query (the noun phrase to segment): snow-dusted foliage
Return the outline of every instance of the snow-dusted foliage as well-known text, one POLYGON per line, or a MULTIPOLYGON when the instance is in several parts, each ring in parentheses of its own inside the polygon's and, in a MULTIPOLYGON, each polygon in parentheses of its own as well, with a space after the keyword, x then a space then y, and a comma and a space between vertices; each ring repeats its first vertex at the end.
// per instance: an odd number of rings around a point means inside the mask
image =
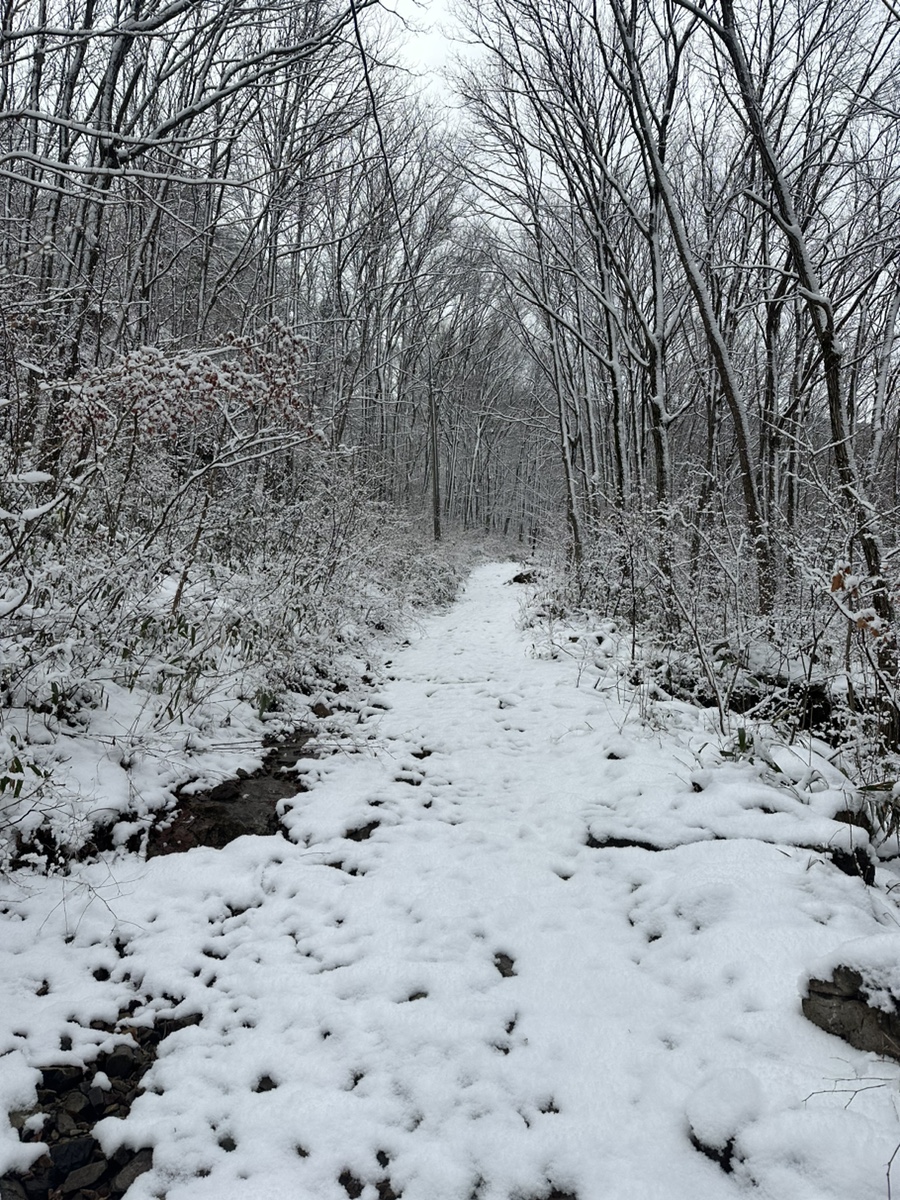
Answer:
POLYGON ((87 840, 92 820, 160 804, 163 793, 118 780, 113 799, 86 783, 83 770, 69 779, 61 764, 83 740, 95 746, 95 771, 104 774, 98 755, 133 773, 135 755, 152 755, 172 741, 195 754, 223 723, 258 744, 264 719, 297 723, 314 695, 365 671, 365 653, 373 634, 393 630, 415 607, 448 598, 456 584, 454 571, 417 544, 418 534, 401 515, 375 498, 353 452, 329 449, 312 408, 286 332, 275 326, 266 348, 240 342, 215 355, 166 356, 154 349, 133 352, 104 370, 84 371, 69 385, 58 384, 52 399, 62 433, 54 461, 38 471, 23 446, 14 467, 0 483, 4 533, 0 601, 3 607, 0 789, 4 852, 10 852, 9 833, 31 841, 42 826, 72 849, 87 840))
POLYGON ((837 728, 869 782, 885 782, 895 768, 875 765, 879 755, 900 750, 897 467, 900 432, 900 302, 894 266, 900 242, 896 196, 900 109, 885 103, 900 70, 900 31, 895 14, 873 0, 837 4, 794 0, 782 5, 665 3, 581 5, 571 0, 485 0, 469 7, 467 23, 484 54, 463 73, 462 87, 482 145, 480 189, 508 217, 502 264, 521 316, 523 342, 545 374, 557 435, 575 603, 650 627, 684 656, 681 685, 728 708, 731 699, 806 720, 785 690, 827 686, 837 728))
MULTIPOLYGON (((742 539, 704 537, 701 555, 697 531, 683 523, 666 533, 665 571, 660 561, 661 526, 651 516, 616 517, 590 526, 589 548, 574 569, 559 547, 545 555, 531 616, 551 631, 554 621, 575 617, 586 629, 609 625, 628 641, 630 677, 642 680, 659 695, 679 698, 714 710, 721 733, 752 743, 755 729, 790 742, 809 730, 829 744, 832 758, 862 792, 874 819, 890 835, 896 832, 900 807, 900 703, 891 629, 886 628, 871 604, 872 581, 852 573, 839 557, 842 544, 840 524, 816 541, 811 530, 789 536, 784 529, 779 547, 781 570, 772 611, 761 616, 747 601, 746 578, 753 564, 750 549, 742 539), (705 568, 711 556, 716 569, 705 568)), ((900 595, 900 582, 890 591, 900 595)))

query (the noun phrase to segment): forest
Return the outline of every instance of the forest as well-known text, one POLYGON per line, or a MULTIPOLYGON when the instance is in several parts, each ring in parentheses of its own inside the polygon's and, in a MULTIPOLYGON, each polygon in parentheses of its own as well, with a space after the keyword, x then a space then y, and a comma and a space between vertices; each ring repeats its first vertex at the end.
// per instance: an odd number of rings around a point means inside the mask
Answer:
POLYGON ((440 92, 426 92, 400 55, 404 23, 376 0, 5 0, 0 9, 0 741, 4 821, 29 830, 58 807, 38 746, 124 693, 142 697, 129 737, 141 746, 223 691, 267 719, 343 677, 348 653, 364 672, 367 640, 453 593, 466 554, 485 538, 538 565, 544 616, 597 613, 632 630, 632 674, 658 695, 695 700, 744 729, 764 720, 790 736, 813 726, 893 829, 900 706, 896 636, 900 370, 900 12, 887 0, 467 0, 454 15, 457 58, 440 92))
POLYGON ((900 0, 452 0, 237 0, 0 0, 0 1200, 889 1200, 900 1193, 900 539, 900 0), (426 68, 426 36, 451 45, 440 77, 426 68))

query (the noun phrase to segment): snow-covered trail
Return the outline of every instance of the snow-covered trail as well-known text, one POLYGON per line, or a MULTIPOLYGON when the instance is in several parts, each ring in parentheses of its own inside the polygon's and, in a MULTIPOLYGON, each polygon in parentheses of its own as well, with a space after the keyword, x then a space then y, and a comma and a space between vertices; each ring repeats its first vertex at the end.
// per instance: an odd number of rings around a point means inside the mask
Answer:
POLYGON ((574 659, 540 660, 517 629, 521 590, 506 583, 516 569, 508 564, 478 568, 459 601, 398 655, 355 752, 308 764, 306 786, 284 818, 292 838, 243 838, 222 851, 197 850, 140 864, 109 904, 87 907, 75 932, 87 969, 107 962, 110 1010, 137 993, 155 998, 147 1010, 202 1013, 202 1021, 167 1038, 128 1119, 99 1125, 105 1146, 154 1147, 154 1168, 132 1185, 129 1200, 347 1200, 536 1200, 552 1195, 591 1200, 723 1200, 748 1193, 773 1200, 884 1200, 886 1164, 898 1140, 898 1069, 825 1035, 801 1018, 798 978, 810 962, 891 919, 878 896, 796 843, 824 844, 849 832, 744 764, 713 763, 701 717, 673 705, 665 734, 648 728, 574 659), (731 1175, 691 1145, 689 1119, 709 1143, 735 1141, 731 1175), (110 919, 128 944, 121 959, 108 949, 110 919), (628 841, 665 847, 656 853, 628 841))

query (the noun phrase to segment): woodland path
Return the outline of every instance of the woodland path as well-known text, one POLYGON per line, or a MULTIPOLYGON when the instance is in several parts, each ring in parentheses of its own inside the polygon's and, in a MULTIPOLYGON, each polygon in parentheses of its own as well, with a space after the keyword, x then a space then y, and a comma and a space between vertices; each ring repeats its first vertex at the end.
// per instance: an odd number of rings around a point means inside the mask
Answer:
MULTIPOLYGON (((704 715, 670 704, 664 728, 650 724, 614 669, 614 633, 572 641, 557 659, 539 655, 518 626, 523 589, 509 584, 516 567, 493 563, 476 570, 457 604, 426 622, 413 643, 397 653, 359 736, 338 755, 305 765, 304 791, 286 805, 287 838, 245 837, 224 848, 152 859, 114 903, 117 926, 127 937, 128 986, 154 997, 157 1011, 200 1012, 201 1022, 167 1037, 128 1118, 97 1126, 105 1148, 153 1146, 153 1168, 133 1185, 128 1200, 346 1200, 547 1200, 723 1200, 748 1193, 772 1200, 882 1200, 886 1162, 896 1142, 897 1070, 818 1031, 801 1017, 797 979, 812 959, 880 926, 869 891, 797 843, 825 836, 836 824, 747 765, 722 761, 704 715), (691 1123, 710 1142, 735 1143, 731 1174, 691 1144, 691 1123), (850 1108, 843 1087, 849 1077, 857 1094, 850 1108)), ((103 916, 91 910, 78 935, 88 942, 103 916)))

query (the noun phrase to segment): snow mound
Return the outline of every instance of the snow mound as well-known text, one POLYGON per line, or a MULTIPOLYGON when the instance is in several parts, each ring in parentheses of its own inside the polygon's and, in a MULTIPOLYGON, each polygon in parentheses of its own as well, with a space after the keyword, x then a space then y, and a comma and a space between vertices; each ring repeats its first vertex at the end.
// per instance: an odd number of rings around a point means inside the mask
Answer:
POLYGON ((763 1094, 761 1084, 754 1074, 744 1069, 717 1071, 710 1075, 691 1093, 686 1105, 686 1114, 692 1134, 702 1146, 723 1151, 747 1125, 759 1118, 763 1110, 763 1094))

